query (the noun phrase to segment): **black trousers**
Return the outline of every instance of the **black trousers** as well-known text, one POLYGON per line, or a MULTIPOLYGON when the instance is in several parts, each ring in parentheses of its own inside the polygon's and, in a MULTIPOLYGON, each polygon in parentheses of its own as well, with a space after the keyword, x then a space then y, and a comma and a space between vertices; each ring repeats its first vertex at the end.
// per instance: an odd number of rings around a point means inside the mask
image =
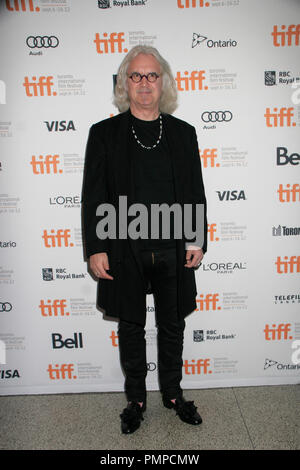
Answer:
MULTIPOLYGON (((151 282, 155 308, 157 333, 158 363, 158 377, 160 390, 165 397, 171 399, 182 395, 180 384, 182 377, 182 358, 185 320, 178 318, 177 301, 176 248, 149 251, 141 251, 144 274, 147 280, 151 282)), ((118 329, 120 360, 125 376, 125 391, 128 401, 146 401, 146 383, 147 367, 146 352, 145 325, 140 325, 126 321, 120 320, 118 329)))

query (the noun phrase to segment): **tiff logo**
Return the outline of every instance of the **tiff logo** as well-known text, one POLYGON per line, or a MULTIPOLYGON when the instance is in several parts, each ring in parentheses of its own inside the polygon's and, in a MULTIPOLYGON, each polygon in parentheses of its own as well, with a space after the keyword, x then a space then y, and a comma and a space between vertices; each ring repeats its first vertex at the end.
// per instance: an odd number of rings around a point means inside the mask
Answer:
POLYGON ((203 70, 197 71, 195 70, 190 73, 190 76, 188 71, 185 71, 184 74, 186 76, 181 77, 181 72, 177 72, 175 79, 177 83, 177 87, 178 91, 203 90, 207 90, 208 88, 205 84, 205 87, 203 83, 205 80, 205 71, 203 70))
POLYGON ((203 167, 206 168, 209 166, 209 167, 218 167, 221 165, 218 163, 214 164, 217 157, 217 150, 216 148, 212 148, 212 149, 207 148, 201 153, 200 151, 200 157, 203 163, 203 167))
POLYGON ((209 7, 210 5, 211 4, 207 1, 201 0, 177 0, 177 5, 179 9, 188 8, 205 7, 209 7))
POLYGON ((125 41, 124 36, 124 32, 115 33, 117 32, 111 32, 108 39, 108 33, 103 33, 103 38, 101 38, 99 33, 95 33, 95 38, 93 42, 96 44, 96 49, 97 53, 102 54, 114 53, 116 52, 120 53, 124 52, 128 52, 128 49, 126 48, 123 49, 122 45, 125 41))
POLYGON ((31 160, 30 163, 32 166, 33 173, 37 175, 54 173, 55 174, 59 174, 63 173, 63 170, 58 168, 59 160, 59 156, 58 154, 52 155, 50 154, 45 156, 41 155, 40 154, 38 162, 35 155, 33 155, 31 160))
POLYGON ((291 330, 291 325, 292 324, 289 323, 285 324, 279 324, 277 327, 274 323, 271 328, 268 324, 265 325, 265 329, 263 330, 265 334, 265 339, 268 341, 285 339, 283 340, 293 339, 293 337, 292 336, 288 336, 288 334, 291 330))
POLYGON ((114 347, 118 347, 118 335, 114 332, 116 331, 112 331, 111 334, 110 338, 112 343, 113 348, 114 347))
POLYGON ((300 186, 298 183, 294 184, 293 184, 291 190, 290 187, 292 185, 288 184, 286 185, 286 189, 283 189, 283 185, 281 183, 279 186, 279 190, 278 188, 277 192, 279 196, 279 201, 284 203, 285 202, 295 202, 300 201, 300 186))
POLYGON ((34 76, 32 78, 32 82, 30 82, 27 76, 24 79, 23 85, 25 88, 26 95, 29 97, 46 96, 56 96, 57 92, 56 91, 52 91, 52 88, 54 84, 52 80, 54 76, 40 76, 37 83, 36 81, 38 77, 34 76), (32 93, 33 90, 33 95, 32 93))
POLYGON ((274 112, 271 112, 270 108, 266 108, 266 114, 265 112, 264 116, 266 119, 266 126, 269 127, 292 127, 296 126, 296 122, 292 122, 291 118, 295 115, 293 114, 294 108, 291 107, 287 108, 283 107, 282 109, 281 107, 278 113, 278 107, 274 108, 274 112))
POLYGON ((277 267, 277 273, 281 274, 294 273, 294 266, 295 268, 296 266, 296 270, 295 272, 298 273, 300 272, 300 256, 292 256, 291 255, 290 260, 288 256, 284 256, 284 261, 283 259, 282 261, 280 256, 278 256, 276 261, 275 264, 277 267))
POLYGON ((55 364, 55 366, 54 366, 50 364, 49 363, 47 371, 49 374, 49 378, 52 380, 63 379, 61 380, 70 379, 76 379, 77 377, 76 375, 72 375, 72 372, 74 372, 74 364, 62 364, 60 367, 59 364, 55 364))
POLYGON ((184 371, 186 375, 191 375, 210 374, 213 372, 207 368, 210 366, 210 359, 206 358, 207 359, 198 359, 196 362, 193 358, 190 362, 186 359, 183 364, 184 371))
POLYGON ((219 241, 219 237, 215 237, 216 229, 216 224, 214 223, 212 224, 208 224, 208 228, 207 231, 209 235, 209 241, 219 241))
POLYGON ((214 293, 216 294, 206 294, 205 298, 203 294, 202 293, 199 297, 201 298, 195 300, 197 301, 198 307, 196 310, 197 311, 219 310, 222 308, 216 304, 219 302, 219 294, 214 293))
POLYGON ((288 26, 288 30, 286 32, 286 25, 282 25, 281 27, 281 31, 278 30, 278 26, 274 24, 273 30, 271 34, 273 37, 273 45, 276 47, 282 47, 286 46, 299 45, 300 29, 300 24, 297 25, 293 24, 288 26))
POLYGON ((12 2, 12 0, 5 0, 6 6, 6 8, 10 11, 27 11, 34 12, 34 11, 39 12, 40 10, 40 8, 38 7, 34 7, 33 0, 15 0, 12 2), (14 5, 14 9, 11 5, 11 3, 15 4, 14 5))
POLYGON ((71 241, 69 244, 69 240, 71 236, 70 233, 70 229, 59 229, 55 231, 55 229, 51 229, 49 235, 47 231, 48 230, 43 230, 43 233, 42 238, 44 241, 44 245, 46 248, 67 247, 73 247, 74 245, 71 241))
POLYGON ((69 312, 65 311, 66 307, 67 307, 66 300, 67 299, 56 299, 52 302, 49 298, 46 304, 42 298, 39 305, 42 317, 52 317, 52 316, 56 317, 61 316, 70 316, 69 312))

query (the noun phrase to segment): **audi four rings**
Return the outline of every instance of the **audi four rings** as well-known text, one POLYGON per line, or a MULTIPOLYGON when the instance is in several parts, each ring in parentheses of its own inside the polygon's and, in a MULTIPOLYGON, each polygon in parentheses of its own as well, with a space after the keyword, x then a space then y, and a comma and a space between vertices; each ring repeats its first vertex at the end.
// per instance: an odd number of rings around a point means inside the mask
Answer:
POLYGON ((215 122, 230 121, 232 118, 233 117, 231 112, 229 111, 212 111, 208 112, 209 111, 202 113, 201 117, 204 122, 215 122))
POLYGON ((0 301, 0 312, 5 312, 3 311, 7 312, 11 310, 12 310, 12 305, 8 302, 1 303, 0 301))
POLYGON ((26 40, 26 44, 31 48, 54 48, 58 46, 59 42, 58 38, 55 36, 28 36, 26 40))

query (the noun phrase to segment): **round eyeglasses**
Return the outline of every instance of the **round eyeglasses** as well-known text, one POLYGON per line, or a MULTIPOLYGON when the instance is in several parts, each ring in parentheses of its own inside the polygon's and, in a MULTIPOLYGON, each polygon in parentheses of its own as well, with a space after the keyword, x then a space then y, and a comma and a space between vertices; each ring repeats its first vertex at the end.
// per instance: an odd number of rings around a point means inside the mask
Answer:
POLYGON ((153 72, 151 72, 146 75, 147 74, 141 75, 140 73, 134 72, 128 77, 135 83, 140 83, 144 76, 150 83, 156 82, 157 78, 159 78, 159 76, 157 73, 153 72))

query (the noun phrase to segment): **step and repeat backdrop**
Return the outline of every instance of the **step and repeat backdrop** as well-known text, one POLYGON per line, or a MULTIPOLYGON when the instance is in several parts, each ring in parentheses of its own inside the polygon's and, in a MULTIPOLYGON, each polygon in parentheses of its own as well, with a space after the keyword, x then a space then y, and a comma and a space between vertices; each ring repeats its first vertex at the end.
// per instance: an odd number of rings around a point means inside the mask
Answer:
MULTIPOLYGON (((169 62, 178 88, 179 106, 174 115, 189 122, 196 128, 208 204, 208 250, 197 272, 197 309, 186 318, 182 387, 187 389, 255 385, 300 383, 300 183, 299 179, 300 157, 300 1, 296 0, 71 0, 2 0, 0 8, 0 40, 1 60, 0 83, 0 204, 1 222, 0 245, 0 393, 4 395, 47 393, 123 391, 124 378, 119 362, 117 321, 107 318, 96 307, 96 282, 90 275, 83 254, 81 220, 81 191, 86 143, 90 125, 119 113, 112 103, 114 79, 120 62, 131 47, 141 43, 156 47, 169 62)), ((155 312, 153 296, 148 294, 146 332, 148 369, 147 384, 149 390, 158 390, 155 312)))

